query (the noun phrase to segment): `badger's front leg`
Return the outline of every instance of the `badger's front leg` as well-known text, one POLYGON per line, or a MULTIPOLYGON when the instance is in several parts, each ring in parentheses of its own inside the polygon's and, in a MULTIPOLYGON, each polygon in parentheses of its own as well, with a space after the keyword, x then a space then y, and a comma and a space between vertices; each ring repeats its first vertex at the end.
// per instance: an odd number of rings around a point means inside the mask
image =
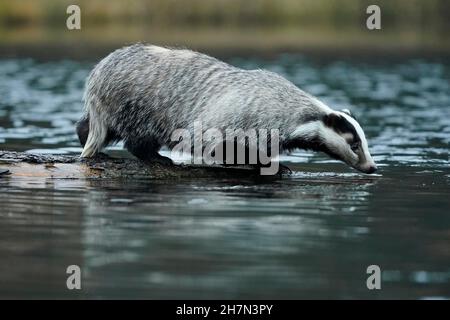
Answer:
POLYGON ((165 165, 173 165, 173 161, 169 158, 161 155, 158 152, 161 146, 154 141, 155 140, 149 139, 141 139, 138 141, 129 139, 125 143, 125 148, 131 153, 138 158, 144 161, 154 163, 159 163, 165 165))

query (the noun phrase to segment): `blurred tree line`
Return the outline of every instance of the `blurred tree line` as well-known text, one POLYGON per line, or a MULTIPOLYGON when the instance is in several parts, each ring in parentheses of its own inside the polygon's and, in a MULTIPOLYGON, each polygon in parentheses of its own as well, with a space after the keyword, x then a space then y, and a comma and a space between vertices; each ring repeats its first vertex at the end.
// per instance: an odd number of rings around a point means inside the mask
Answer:
POLYGON ((444 0, 282 0, 0 0, 0 29, 34 25, 49 26, 64 23, 68 4, 78 4, 81 8, 83 26, 117 24, 159 26, 233 26, 266 27, 273 28, 290 26, 313 27, 336 27, 345 28, 360 27, 367 17, 365 11, 368 5, 376 4, 381 7, 383 28, 397 29, 420 30, 438 33, 446 33, 450 24, 450 0, 444 0))

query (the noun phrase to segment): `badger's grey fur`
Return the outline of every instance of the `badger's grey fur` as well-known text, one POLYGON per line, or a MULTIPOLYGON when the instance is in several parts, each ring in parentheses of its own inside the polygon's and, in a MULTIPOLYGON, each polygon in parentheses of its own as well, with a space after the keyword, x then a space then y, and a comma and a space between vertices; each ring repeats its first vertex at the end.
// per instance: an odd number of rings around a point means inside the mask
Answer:
POLYGON ((81 157, 92 157, 112 141, 124 140, 126 149, 138 157, 146 160, 167 161, 157 153, 161 146, 169 145, 172 132, 176 129, 185 128, 192 131, 194 122, 201 121, 203 128, 216 128, 223 130, 228 128, 255 129, 280 129, 280 150, 302 148, 325 152, 359 170, 370 173, 376 168, 370 155, 364 133, 357 122, 346 112, 334 111, 312 96, 306 93, 276 73, 263 70, 243 70, 206 55, 188 50, 164 48, 150 45, 136 44, 113 52, 96 65, 87 80, 85 95, 85 114, 78 123, 77 131, 84 149, 81 157))

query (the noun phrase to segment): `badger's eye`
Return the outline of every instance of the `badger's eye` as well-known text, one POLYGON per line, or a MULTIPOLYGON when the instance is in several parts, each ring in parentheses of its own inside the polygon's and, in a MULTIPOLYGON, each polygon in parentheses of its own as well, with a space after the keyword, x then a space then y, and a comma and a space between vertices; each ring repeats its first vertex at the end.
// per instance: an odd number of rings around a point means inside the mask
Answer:
POLYGON ((350 146, 352 151, 355 152, 359 149, 360 145, 360 143, 358 142, 353 142, 350 146))

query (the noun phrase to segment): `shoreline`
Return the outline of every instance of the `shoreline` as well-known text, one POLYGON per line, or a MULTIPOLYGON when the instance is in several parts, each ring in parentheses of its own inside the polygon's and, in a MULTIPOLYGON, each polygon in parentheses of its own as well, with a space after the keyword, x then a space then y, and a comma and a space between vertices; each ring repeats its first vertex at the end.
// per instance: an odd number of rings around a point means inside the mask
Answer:
POLYGON ((379 57, 383 56, 395 58, 414 57, 444 57, 450 55, 450 36, 444 36, 417 34, 410 31, 395 31, 383 30, 377 31, 359 30, 314 29, 302 30, 297 28, 279 29, 225 28, 149 29, 145 28, 112 26, 111 28, 103 27, 89 28, 73 31, 42 28, 23 28, 7 30, 0 30, 0 58, 27 57, 46 60, 57 59, 97 59, 120 47, 139 42, 149 43, 165 46, 185 47, 221 58, 232 56, 249 56, 254 55, 269 57, 282 53, 296 53, 335 57, 379 57))

